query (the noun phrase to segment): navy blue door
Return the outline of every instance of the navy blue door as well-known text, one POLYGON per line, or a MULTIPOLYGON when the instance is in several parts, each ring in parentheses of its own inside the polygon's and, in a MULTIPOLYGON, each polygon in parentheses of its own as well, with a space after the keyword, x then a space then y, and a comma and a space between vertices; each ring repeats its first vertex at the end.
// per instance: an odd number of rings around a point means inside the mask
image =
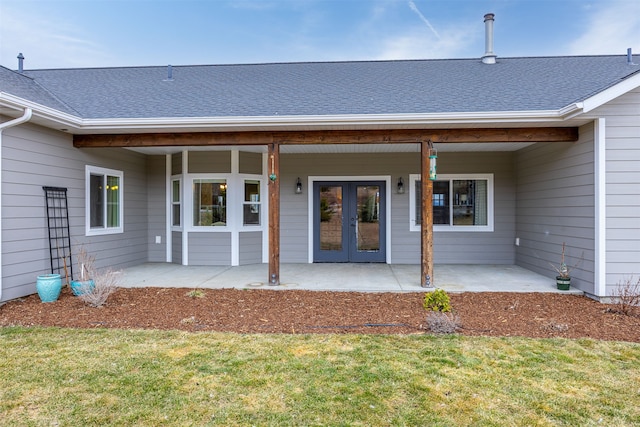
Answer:
POLYGON ((357 182, 314 182, 314 262, 386 262, 385 201, 385 184, 382 180, 357 182))

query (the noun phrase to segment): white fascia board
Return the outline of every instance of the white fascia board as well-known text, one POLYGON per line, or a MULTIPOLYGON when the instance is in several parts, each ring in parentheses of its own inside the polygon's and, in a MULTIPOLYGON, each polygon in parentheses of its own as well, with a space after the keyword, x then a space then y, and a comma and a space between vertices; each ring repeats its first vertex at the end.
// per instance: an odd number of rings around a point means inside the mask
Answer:
POLYGON ((339 126, 408 126, 412 125, 419 126, 444 124, 448 125, 463 124, 482 124, 490 123, 494 124, 518 122, 560 122, 566 119, 560 111, 526 111, 521 112, 459 113, 433 114, 336 115, 312 116, 279 116, 249 117, 245 116, 231 117, 167 118, 137 119, 91 119, 83 120, 81 130, 104 131, 119 129, 144 130, 149 129, 160 130, 164 128, 171 129, 192 129, 205 130, 209 129, 240 128, 248 130, 255 128, 262 130, 293 129, 303 127, 325 128, 339 126))
POLYGON ((638 73, 609 88, 587 99, 582 102, 583 110, 585 113, 593 110, 603 105, 620 96, 640 87, 640 73, 638 73))
POLYGON ((67 126, 71 128, 77 128, 81 126, 82 120, 80 117, 65 113, 55 109, 21 98, 12 95, 5 92, 0 92, 0 104, 7 107, 21 110, 27 108, 33 110, 33 116, 52 121, 61 125, 67 126))
POLYGON ((228 127, 237 130, 269 130, 307 128, 315 128, 319 129, 335 127, 425 126, 446 125, 491 124, 495 126, 500 124, 521 123, 561 122, 582 112, 582 105, 573 104, 560 110, 510 111, 496 112, 463 112, 416 114, 382 114, 336 115, 274 116, 195 117, 137 118, 83 119, 0 91, 0 104, 16 109, 31 108, 35 117, 54 122, 72 132, 89 133, 112 131, 149 131, 175 130, 194 131, 223 130, 228 127))
POLYGON ((571 104, 563 108, 558 111, 559 115, 564 119, 562 120, 567 120, 575 117, 583 113, 584 109, 583 103, 577 103, 571 104))

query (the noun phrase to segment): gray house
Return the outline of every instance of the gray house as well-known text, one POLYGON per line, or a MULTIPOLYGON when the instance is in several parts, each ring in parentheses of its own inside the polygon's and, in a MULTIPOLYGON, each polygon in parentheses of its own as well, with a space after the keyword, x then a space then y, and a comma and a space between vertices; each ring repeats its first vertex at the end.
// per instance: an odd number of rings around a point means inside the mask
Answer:
POLYGON ((362 262, 421 265, 421 284, 429 284, 434 263, 517 265, 553 278, 550 262, 557 263, 564 242, 575 286, 594 298, 607 297, 619 281, 640 271, 640 58, 630 54, 607 56, 501 58, 489 54, 477 59, 388 61, 30 70, 0 68, 1 229, 1 301, 35 293, 35 276, 51 271, 48 225, 43 186, 65 188, 71 243, 87 247, 103 266, 122 268, 155 261, 188 265, 244 265, 269 262, 269 282, 279 284, 279 263, 362 262), (430 170, 437 154, 437 171, 430 170))

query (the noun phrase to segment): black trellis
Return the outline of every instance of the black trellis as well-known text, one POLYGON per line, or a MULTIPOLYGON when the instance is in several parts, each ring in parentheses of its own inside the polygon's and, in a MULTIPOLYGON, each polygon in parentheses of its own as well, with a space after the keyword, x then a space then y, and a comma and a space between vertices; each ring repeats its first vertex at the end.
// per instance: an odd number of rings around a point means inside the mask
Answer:
POLYGON ((51 265, 51 274, 59 274, 66 280, 72 280, 73 276, 69 219, 67 199, 67 188, 53 187, 44 186, 43 189, 45 193, 48 227, 51 265))

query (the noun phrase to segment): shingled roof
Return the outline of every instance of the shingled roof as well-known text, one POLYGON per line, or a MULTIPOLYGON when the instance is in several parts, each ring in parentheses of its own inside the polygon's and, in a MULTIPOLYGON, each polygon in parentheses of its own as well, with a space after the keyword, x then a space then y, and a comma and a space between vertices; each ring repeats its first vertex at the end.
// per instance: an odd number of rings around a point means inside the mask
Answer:
POLYGON ((58 99, 51 93, 40 85, 32 78, 0 66, 0 92, 5 92, 17 97, 70 114, 79 115, 79 113, 70 108, 58 99))
POLYGON ((0 69, 0 91, 7 93, 86 119, 148 118, 306 116, 392 114, 421 114, 485 112, 554 111, 588 98, 640 72, 640 66, 628 64, 626 56, 603 56, 499 58, 496 64, 488 65, 477 59, 377 61, 181 66, 173 66, 170 80, 167 66, 35 70, 25 71, 23 75, 4 69, 0 69))

